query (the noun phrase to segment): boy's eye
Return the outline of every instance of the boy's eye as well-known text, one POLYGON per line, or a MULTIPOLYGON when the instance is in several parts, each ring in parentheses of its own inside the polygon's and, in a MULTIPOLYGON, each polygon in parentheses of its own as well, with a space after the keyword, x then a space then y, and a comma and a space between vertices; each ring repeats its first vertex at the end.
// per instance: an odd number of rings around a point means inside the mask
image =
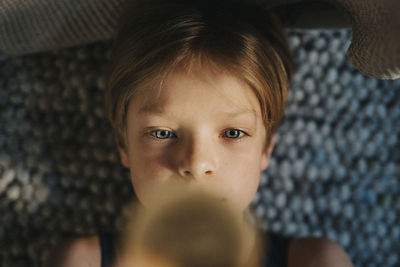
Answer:
POLYGON ((232 129, 225 131, 227 137, 231 139, 237 139, 239 137, 240 133, 245 134, 243 131, 236 129, 232 129))
MULTIPOLYGON (((170 131, 161 129, 163 130, 157 130, 150 132, 150 134, 158 139, 165 139, 172 138, 170 137, 176 138, 176 135, 170 131)), ((239 139, 240 133, 248 135, 244 131, 236 129, 230 129, 226 131, 225 132, 225 136, 230 139, 239 139)))
POLYGON ((151 135, 159 139, 166 139, 172 135, 170 134, 174 134, 173 133, 167 130, 158 130, 150 132, 151 135))

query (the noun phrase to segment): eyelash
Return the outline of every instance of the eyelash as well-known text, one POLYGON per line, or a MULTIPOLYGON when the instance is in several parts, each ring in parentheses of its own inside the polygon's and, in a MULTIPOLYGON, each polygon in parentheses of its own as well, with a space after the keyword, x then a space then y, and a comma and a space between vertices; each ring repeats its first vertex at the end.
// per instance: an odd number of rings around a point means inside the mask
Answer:
MULTIPOLYGON (((237 138, 228 138, 235 142, 237 142, 239 141, 246 136, 250 136, 245 131, 233 128, 231 129, 225 130, 225 133, 234 130, 234 131, 238 131, 244 134, 242 135, 244 136, 237 138)), ((169 139, 171 138, 159 138, 153 135, 153 133, 161 131, 163 131, 174 134, 171 131, 162 129, 158 129, 147 133, 151 136, 155 138, 157 142, 162 142, 164 140, 169 139)))

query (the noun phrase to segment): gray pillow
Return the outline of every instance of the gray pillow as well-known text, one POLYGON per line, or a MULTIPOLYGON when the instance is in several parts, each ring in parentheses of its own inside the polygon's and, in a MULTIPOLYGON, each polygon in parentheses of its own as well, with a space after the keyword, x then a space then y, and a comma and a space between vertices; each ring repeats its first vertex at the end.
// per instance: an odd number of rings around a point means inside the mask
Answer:
MULTIPOLYGON (((353 33, 352 41, 348 51, 349 58, 355 67, 364 74, 381 79, 395 79, 400 77, 400 0, 321 0, 317 1, 305 0, 250 0, 269 8, 273 8, 282 19, 286 27, 319 28, 344 27, 352 27, 353 33)), ((79 45, 112 38, 119 17, 127 0, 1 0, 0 5, 0 51, 7 54, 18 55, 58 49, 79 45)))
POLYGON ((20 55, 59 49, 69 47, 86 44, 110 38, 114 31, 118 17, 122 10, 124 4, 128 0, 20 0, 0 0, 0 51, 6 54, 13 55, 20 55))

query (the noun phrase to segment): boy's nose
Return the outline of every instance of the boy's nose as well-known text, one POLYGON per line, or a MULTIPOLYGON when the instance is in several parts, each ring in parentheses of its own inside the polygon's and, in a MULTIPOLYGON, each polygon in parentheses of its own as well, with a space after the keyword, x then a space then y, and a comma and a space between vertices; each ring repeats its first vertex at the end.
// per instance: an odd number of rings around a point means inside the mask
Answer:
POLYGON ((180 161, 178 165, 178 171, 181 176, 185 178, 202 179, 209 179, 216 175, 217 157, 214 149, 212 144, 207 144, 204 142, 198 142, 196 143, 192 142, 192 143, 182 147, 180 161))
POLYGON ((211 178, 214 173, 215 172, 206 166, 206 164, 197 164, 192 164, 192 166, 190 167, 184 168, 186 167, 181 168, 180 175, 184 177, 190 178, 191 177, 195 179, 210 178, 211 178), (203 165, 205 166, 200 166, 203 165))

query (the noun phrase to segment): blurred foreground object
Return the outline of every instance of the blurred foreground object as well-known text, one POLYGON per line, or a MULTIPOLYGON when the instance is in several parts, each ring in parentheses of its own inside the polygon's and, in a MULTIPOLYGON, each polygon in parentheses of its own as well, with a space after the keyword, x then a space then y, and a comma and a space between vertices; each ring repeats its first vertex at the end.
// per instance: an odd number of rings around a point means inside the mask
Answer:
POLYGON ((147 267, 203 267, 212 266, 227 267, 260 266, 260 246, 256 230, 243 220, 242 216, 237 216, 227 204, 201 191, 197 191, 190 193, 183 193, 184 191, 171 190, 169 194, 155 200, 151 209, 145 209, 137 204, 131 209, 132 213, 128 220, 127 227, 121 237, 122 241, 121 264, 126 267, 136 266, 147 267))
MULTIPOLYGON (((396 79, 400 77, 400 0, 319 0, 315 1, 305 0, 251 0, 267 8, 274 8, 286 26, 292 28, 352 28, 353 33, 351 45, 348 50, 349 59, 358 70, 367 75, 380 79, 396 79)), ((43 0, 1 0, 0 5, 0 52, 11 55, 20 55, 60 49, 73 46, 82 45, 112 38, 114 31, 127 0, 61 0, 57 1, 43 0)))

